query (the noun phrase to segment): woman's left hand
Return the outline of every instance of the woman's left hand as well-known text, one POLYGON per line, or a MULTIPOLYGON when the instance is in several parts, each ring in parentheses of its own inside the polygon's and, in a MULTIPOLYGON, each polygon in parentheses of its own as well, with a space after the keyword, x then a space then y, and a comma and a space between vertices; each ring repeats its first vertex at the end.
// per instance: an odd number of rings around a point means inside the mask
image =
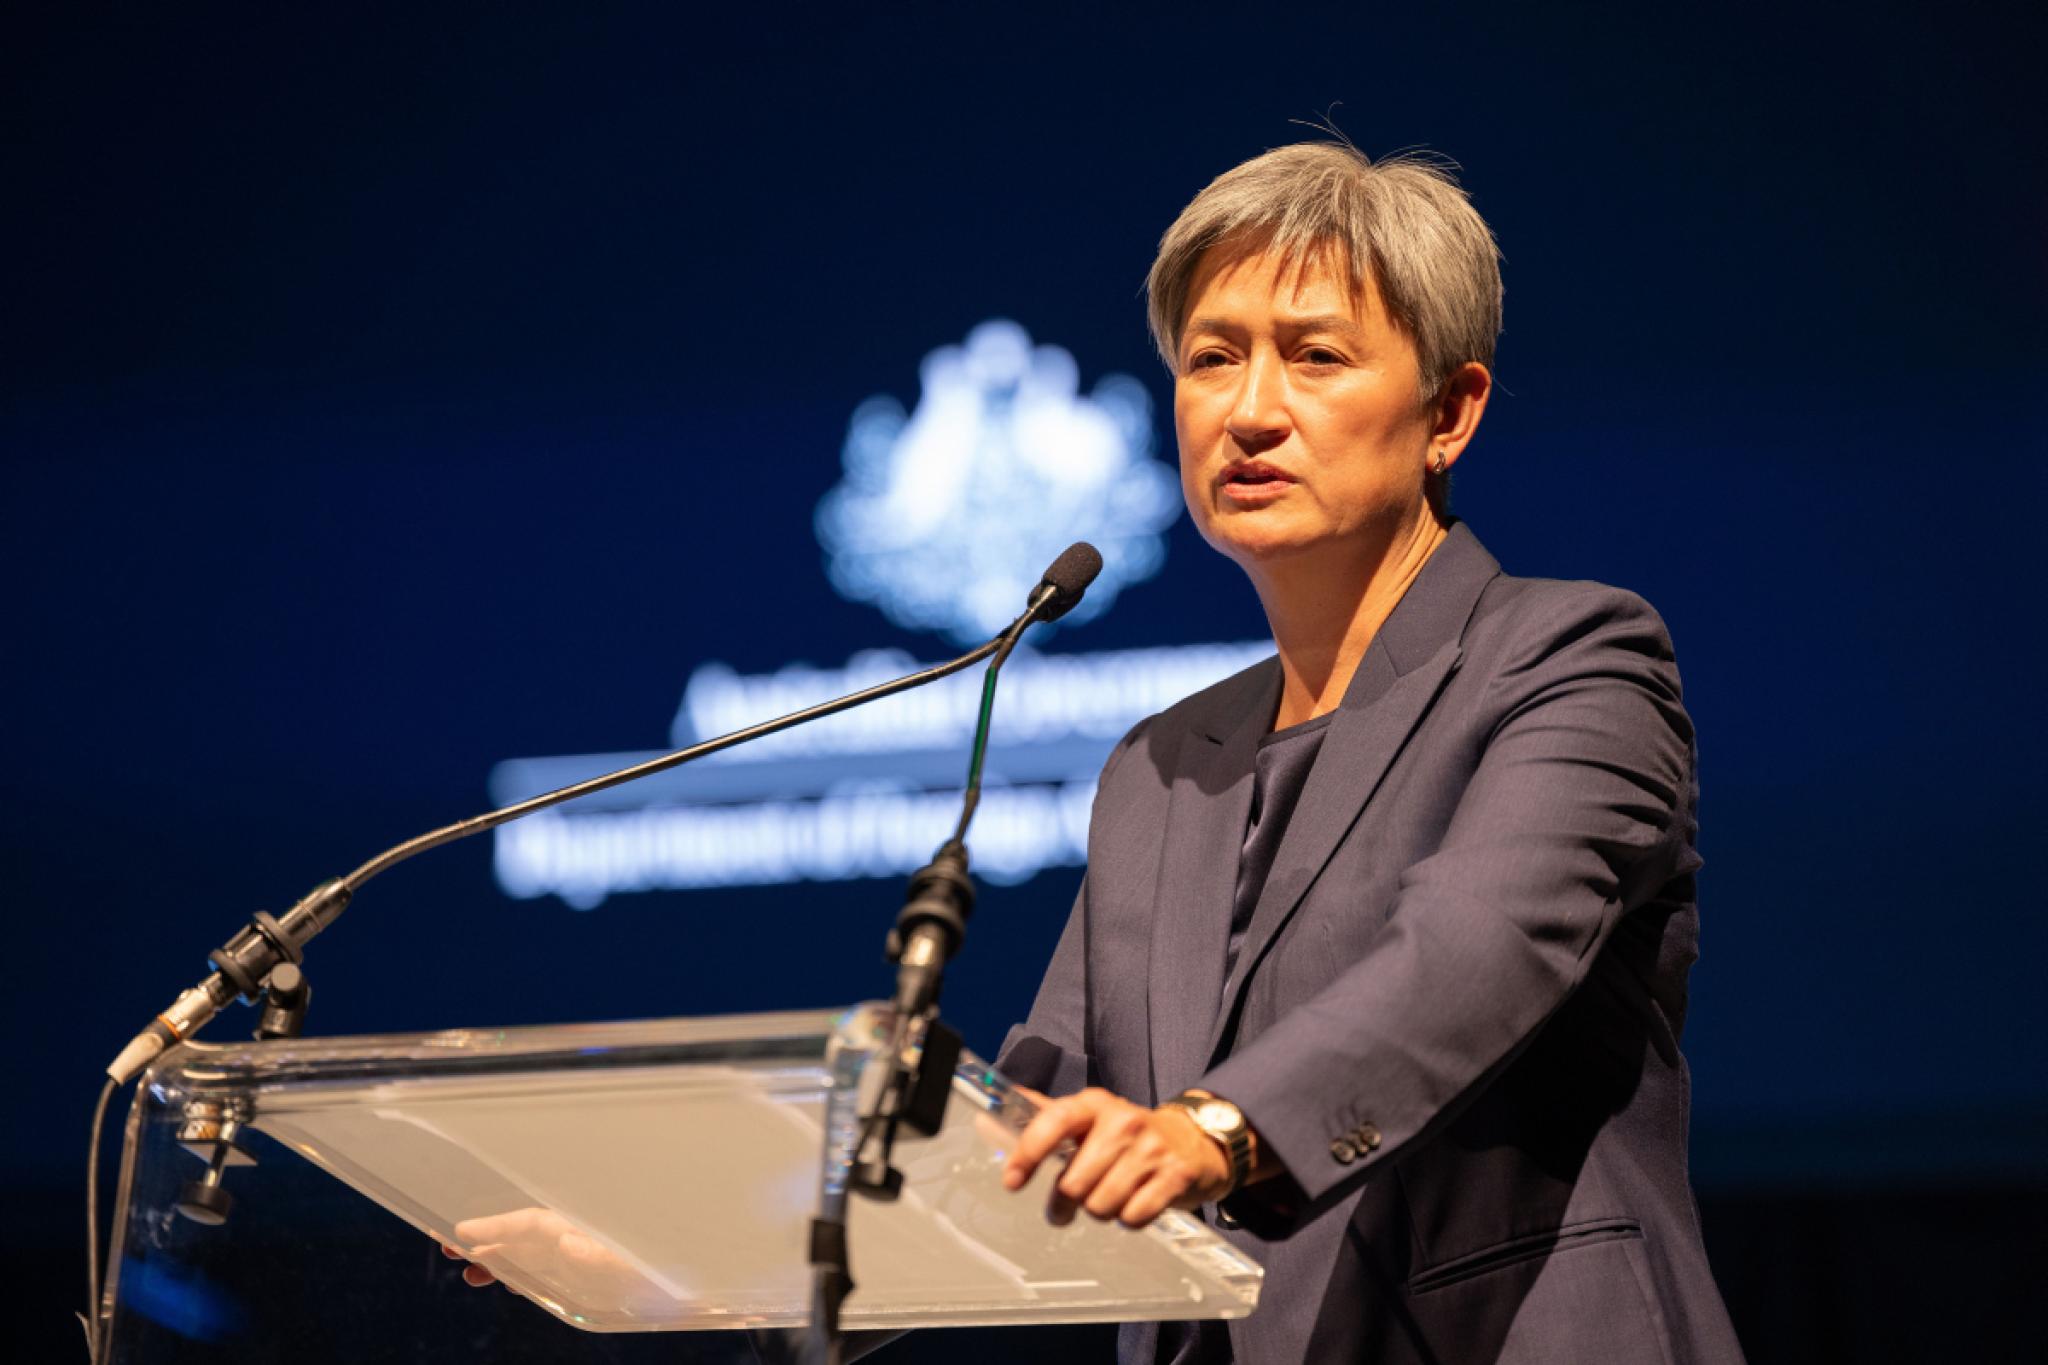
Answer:
POLYGON ((1061 1099, 1047 1101, 1021 1134, 1004 1165, 1002 1180, 1008 1190, 1022 1189, 1038 1166, 1066 1139, 1078 1145, 1056 1183, 1051 1215, 1056 1222, 1068 1222, 1078 1208, 1103 1221, 1113 1218, 1130 1227, 1142 1227, 1170 1207, 1193 1208, 1227 1192, 1231 1178, 1230 1162, 1220 1146, 1181 1109, 1147 1109, 1103 1089, 1091 1088, 1061 1099))

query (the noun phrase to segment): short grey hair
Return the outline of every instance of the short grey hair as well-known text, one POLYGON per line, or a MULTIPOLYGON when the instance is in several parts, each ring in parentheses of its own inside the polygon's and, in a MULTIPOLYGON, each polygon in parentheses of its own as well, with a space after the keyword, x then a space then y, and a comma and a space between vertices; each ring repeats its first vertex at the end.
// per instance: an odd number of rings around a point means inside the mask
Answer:
POLYGON ((1363 291, 1368 271, 1395 324, 1416 345, 1424 402, 1438 397, 1451 374, 1468 361, 1492 368, 1503 308, 1498 249, 1491 231, 1444 164, 1412 154, 1372 161, 1348 143, 1308 142, 1273 149, 1224 173, 1196 195, 1164 234, 1147 285, 1150 331, 1169 370, 1178 373, 1178 345, 1191 308, 1191 285, 1204 253, 1221 243, 1260 240, 1294 263, 1329 252, 1342 259, 1353 291, 1363 291))

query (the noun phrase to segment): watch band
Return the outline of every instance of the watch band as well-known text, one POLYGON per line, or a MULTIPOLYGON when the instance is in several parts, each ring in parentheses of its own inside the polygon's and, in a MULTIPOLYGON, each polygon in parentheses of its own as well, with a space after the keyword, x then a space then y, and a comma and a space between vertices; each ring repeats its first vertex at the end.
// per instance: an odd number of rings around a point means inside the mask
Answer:
POLYGON ((1223 1148, 1230 1167, 1229 1187, 1215 1198, 1220 1201, 1241 1187, 1249 1176, 1252 1156, 1252 1139, 1249 1125, 1236 1105, 1220 1097, 1184 1093, 1164 1101, 1160 1107, 1171 1107, 1185 1111, 1199 1129, 1223 1148))

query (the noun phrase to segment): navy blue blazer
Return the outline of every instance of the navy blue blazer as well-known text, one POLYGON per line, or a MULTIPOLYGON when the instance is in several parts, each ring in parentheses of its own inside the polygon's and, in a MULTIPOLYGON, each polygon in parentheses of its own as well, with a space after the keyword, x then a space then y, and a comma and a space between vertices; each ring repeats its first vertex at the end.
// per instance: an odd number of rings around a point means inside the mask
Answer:
MULTIPOLYGON (((1257 665, 1141 723, 1112 753, 1096 795, 1084 885, 1028 1020, 1011 1033, 997 1064, 1017 1081, 1057 1094, 1095 1084, 1147 1105, 1196 1085, 1236 1101, 1289 1174, 1239 1192, 1220 1215, 1225 1233, 1268 1268, 1259 1310, 1228 1328, 1236 1361, 1249 1365, 1545 1362, 1686 1365, 1742 1358, 1705 1258, 1687 1172, 1688 1071, 1678 1046, 1697 941, 1694 744, 1665 627, 1641 598, 1603 585, 1507 577, 1466 526, 1456 524, 1377 635, 1331 723, 1228 980, 1225 953, 1258 742, 1276 715, 1278 661, 1257 665)), ((1119 1357, 1151 1365, 1156 1325, 1124 1327, 1119 1357)))

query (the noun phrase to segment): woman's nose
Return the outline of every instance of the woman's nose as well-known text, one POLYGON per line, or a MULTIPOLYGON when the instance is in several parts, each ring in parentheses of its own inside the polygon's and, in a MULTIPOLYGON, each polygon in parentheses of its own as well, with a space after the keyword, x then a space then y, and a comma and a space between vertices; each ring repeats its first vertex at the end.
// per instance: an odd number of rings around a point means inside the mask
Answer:
POLYGON ((1244 450, 1255 454, 1283 442, 1291 428, 1287 410, 1283 368, 1276 360, 1255 356, 1244 367, 1240 390, 1235 397, 1225 429, 1244 450))

